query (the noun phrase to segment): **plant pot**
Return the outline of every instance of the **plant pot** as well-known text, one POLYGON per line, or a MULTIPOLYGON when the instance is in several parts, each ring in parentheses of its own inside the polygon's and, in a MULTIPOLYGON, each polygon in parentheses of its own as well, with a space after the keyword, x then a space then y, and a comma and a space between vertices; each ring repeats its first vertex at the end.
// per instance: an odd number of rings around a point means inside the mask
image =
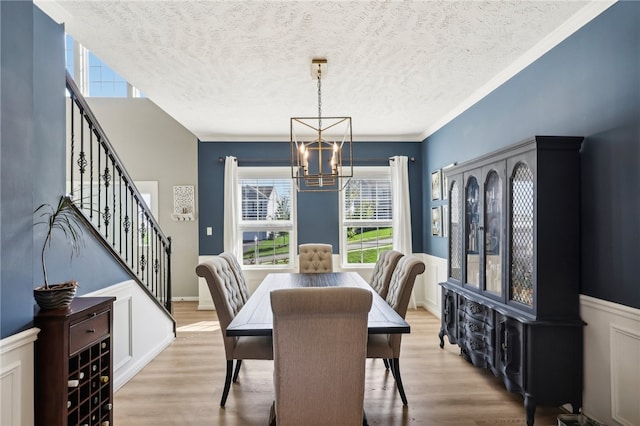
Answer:
POLYGON ((38 287, 34 289, 34 297, 39 307, 44 310, 67 308, 71 304, 76 292, 78 284, 76 281, 69 281, 65 283, 50 285, 45 290, 44 286, 38 287))

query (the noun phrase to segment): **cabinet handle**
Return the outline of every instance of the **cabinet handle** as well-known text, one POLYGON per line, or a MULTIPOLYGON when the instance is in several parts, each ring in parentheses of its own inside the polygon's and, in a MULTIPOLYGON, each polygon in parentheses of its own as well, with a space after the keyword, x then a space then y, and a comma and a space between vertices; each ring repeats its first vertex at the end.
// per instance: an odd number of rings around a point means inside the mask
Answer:
POLYGON ((88 329, 87 332, 90 333, 94 333, 97 331, 94 329, 88 329))
POLYGON ((90 317, 94 317, 98 315, 97 314, 96 312, 93 312, 89 314, 90 317))

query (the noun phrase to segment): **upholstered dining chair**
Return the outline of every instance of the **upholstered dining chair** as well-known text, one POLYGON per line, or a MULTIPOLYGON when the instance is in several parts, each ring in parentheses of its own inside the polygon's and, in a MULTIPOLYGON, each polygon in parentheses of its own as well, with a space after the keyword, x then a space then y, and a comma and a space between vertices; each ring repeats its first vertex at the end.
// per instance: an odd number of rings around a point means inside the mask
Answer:
POLYGON ((318 273, 333 272, 332 253, 332 245, 323 243, 307 243, 299 245, 299 273, 318 273))
POLYGON ((322 287, 273 290, 270 294, 273 314, 273 333, 275 401, 272 408, 270 425, 285 426, 314 425, 321 426, 352 426, 366 424, 363 408, 364 395, 368 313, 371 309, 372 299, 372 290, 350 287, 322 287))
POLYGON ((401 252, 394 250, 388 250, 381 253, 380 254, 374 268, 370 284, 373 289, 384 299, 386 299, 392 274, 396 267, 398 262, 403 255, 401 252))
POLYGON ((229 252, 222 252, 219 256, 227 261, 231 269, 235 276, 241 295, 245 304, 249 297, 248 289, 245 278, 242 272, 241 266, 236 257, 233 253, 229 252))
POLYGON ((230 337, 226 336, 226 329, 244 303, 235 276, 226 260, 217 256, 199 264, 195 269, 198 276, 205 278, 214 303, 219 322, 225 348, 226 362, 226 376, 220 405, 224 408, 229 391, 233 376, 233 382, 235 382, 243 359, 272 360, 273 356, 272 338, 265 336, 252 336, 230 337), (237 359, 234 373, 233 363, 237 359))
MULTIPOLYGON (((405 318, 411 294, 417 275, 422 274, 425 270, 425 264, 414 256, 404 256, 399 261, 392 275, 386 300, 389 305, 403 318, 405 318)), ((398 391, 401 397, 403 404, 407 406, 407 400, 401 379, 399 361, 402 334, 373 334, 369 336, 367 346, 367 358, 381 358, 388 361, 386 363, 391 370, 397 386, 398 391)))

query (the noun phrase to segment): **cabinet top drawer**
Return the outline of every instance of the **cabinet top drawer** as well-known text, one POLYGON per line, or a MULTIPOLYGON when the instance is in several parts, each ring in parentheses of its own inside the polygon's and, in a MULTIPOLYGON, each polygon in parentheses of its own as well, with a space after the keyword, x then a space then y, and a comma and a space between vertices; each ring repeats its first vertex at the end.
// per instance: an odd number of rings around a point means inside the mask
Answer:
POLYGON ((72 355, 78 351, 98 341, 110 333, 110 311, 104 311, 98 314, 80 322, 71 325, 69 333, 69 354, 72 355))

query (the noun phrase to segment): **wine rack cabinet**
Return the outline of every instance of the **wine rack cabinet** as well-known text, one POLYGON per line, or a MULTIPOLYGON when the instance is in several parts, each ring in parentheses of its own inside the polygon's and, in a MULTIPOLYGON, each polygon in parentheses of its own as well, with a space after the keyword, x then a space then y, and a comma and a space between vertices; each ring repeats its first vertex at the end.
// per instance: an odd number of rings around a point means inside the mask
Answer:
POLYGON ((109 426, 113 424, 112 402, 113 398, 112 373, 113 368, 112 347, 112 314, 114 297, 76 297, 68 309, 37 311, 33 322, 40 330, 36 344, 35 360, 36 366, 36 390, 35 413, 36 425, 48 425, 109 426))

